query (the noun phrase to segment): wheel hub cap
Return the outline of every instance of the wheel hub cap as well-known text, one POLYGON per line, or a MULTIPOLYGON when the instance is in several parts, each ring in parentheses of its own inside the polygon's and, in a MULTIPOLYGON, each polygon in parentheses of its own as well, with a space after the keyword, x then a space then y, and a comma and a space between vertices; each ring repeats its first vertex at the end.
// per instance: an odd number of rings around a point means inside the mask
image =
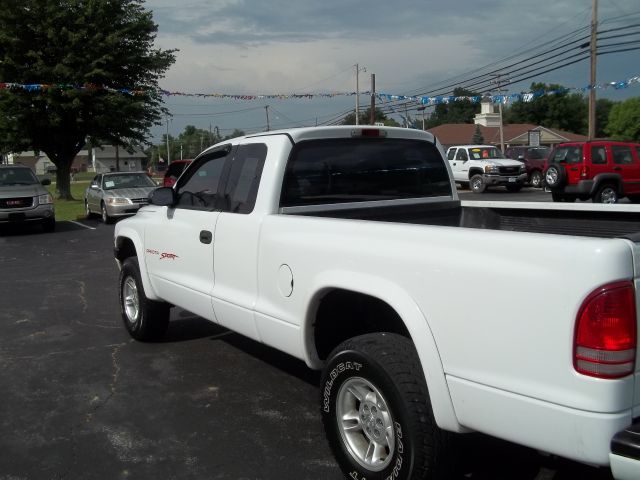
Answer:
POLYGON ((373 471, 381 471, 389 465, 392 459, 396 442, 392 416, 385 399, 381 392, 370 382, 363 378, 355 377, 346 381, 341 387, 338 393, 336 402, 338 406, 336 410, 338 426, 342 439, 347 450, 356 462, 368 470, 373 471))
POLYGON ((139 308, 139 300, 137 288, 135 281, 132 277, 127 277, 124 282, 122 295, 123 299, 123 307, 128 321, 132 324, 136 323, 138 319, 140 309, 139 308))

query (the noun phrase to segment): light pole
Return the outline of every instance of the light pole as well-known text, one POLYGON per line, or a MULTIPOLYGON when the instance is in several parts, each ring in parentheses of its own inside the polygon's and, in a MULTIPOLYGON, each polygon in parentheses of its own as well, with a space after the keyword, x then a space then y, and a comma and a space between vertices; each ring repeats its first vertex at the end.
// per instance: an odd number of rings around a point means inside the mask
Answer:
POLYGON ((417 111, 421 111, 422 115, 422 129, 424 132, 425 128, 425 114, 426 106, 425 106, 418 107, 417 111))
POLYGON ((358 63, 355 64, 356 74, 356 94, 355 117, 355 125, 359 125, 359 72, 362 71, 366 72, 366 68, 364 66, 361 70, 358 63))

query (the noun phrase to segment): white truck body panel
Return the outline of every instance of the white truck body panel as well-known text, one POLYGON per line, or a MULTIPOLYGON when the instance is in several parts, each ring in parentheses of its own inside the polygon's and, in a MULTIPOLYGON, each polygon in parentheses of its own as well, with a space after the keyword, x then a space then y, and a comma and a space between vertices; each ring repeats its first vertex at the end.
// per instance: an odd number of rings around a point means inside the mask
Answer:
MULTIPOLYGON (((581 237, 283 214, 279 204, 284 172, 293 141, 327 137, 324 129, 299 129, 282 134, 275 133, 232 141, 266 143, 268 152, 254 209, 244 216, 228 212, 194 212, 151 205, 116 226, 116 235, 131 238, 140 257, 143 280, 150 299, 163 299, 306 361, 311 368, 323 367, 314 345, 314 317, 319 299, 329 289, 345 289, 370 295, 387 303, 400 315, 416 346, 426 378, 436 420, 441 428, 453 431, 475 430, 587 463, 608 465, 610 437, 640 415, 640 374, 611 381, 579 375, 573 367, 572 351, 576 315, 584 298, 596 288, 613 281, 635 279, 636 304, 640 305, 640 244, 624 239, 581 237), (531 305, 531 291, 544 286, 544 301, 531 305), (201 229, 214 233, 210 246, 197 241, 201 229), (534 251, 545 252, 539 256, 522 255, 534 251), (174 259, 162 258, 163 252, 175 255, 174 259)), ((391 136, 430 138, 426 133, 388 128, 391 136)), ((517 204, 522 208, 568 208, 557 204, 517 204)), ((458 200, 454 188, 451 200, 458 200)))

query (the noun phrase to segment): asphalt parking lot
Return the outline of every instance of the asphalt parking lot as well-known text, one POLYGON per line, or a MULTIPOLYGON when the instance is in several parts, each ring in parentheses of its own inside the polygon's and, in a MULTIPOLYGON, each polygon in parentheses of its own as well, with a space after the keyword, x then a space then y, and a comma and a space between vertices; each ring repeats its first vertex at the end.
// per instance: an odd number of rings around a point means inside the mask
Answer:
MULTIPOLYGON (((319 414, 318 375, 297 360, 207 322, 183 310, 174 309, 169 331, 162 343, 148 344, 132 341, 121 324, 117 302, 117 270, 112 254, 113 227, 96 221, 60 222, 55 233, 42 233, 39 228, 0 229, 0 388, 2 403, 0 407, 0 480, 37 479, 342 479, 323 434, 319 414)), ((609 473, 483 436, 473 435, 462 438, 458 454, 460 478, 483 479, 610 479, 609 473)))

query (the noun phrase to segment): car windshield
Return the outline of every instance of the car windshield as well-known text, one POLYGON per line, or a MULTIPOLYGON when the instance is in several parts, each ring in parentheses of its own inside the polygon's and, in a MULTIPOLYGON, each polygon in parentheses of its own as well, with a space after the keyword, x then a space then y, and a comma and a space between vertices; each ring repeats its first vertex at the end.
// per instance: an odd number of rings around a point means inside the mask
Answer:
POLYGON ((2 168, 0 171, 0 186, 19 185, 26 185, 39 184, 38 180, 29 168, 2 168))
POLYGON ((103 189, 108 190, 128 188, 155 187, 156 185, 154 181, 145 173, 134 173, 132 174, 123 174, 105 175, 103 179, 103 189))
POLYGON ((505 158, 501 151, 497 148, 493 147, 481 147, 475 148, 469 148, 470 157, 475 160, 488 159, 503 159, 505 158))

